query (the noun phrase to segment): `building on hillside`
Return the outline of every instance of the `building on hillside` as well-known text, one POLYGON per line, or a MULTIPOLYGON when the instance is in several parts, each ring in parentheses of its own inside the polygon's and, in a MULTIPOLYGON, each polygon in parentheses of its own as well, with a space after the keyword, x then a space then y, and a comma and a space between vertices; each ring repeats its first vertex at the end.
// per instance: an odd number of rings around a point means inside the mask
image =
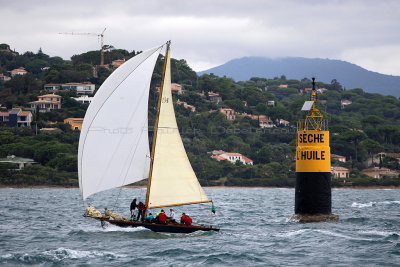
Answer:
POLYGON ((0 158, 0 163, 8 163, 12 164, 17 165, 17 169, 14 170, 21 170, 26 167, 36 163, 33 159, 18 157, 14 156, 16 155, 10 155, 12 156, 7 156, 7 158, 0 158))
POLYGON ((172 93, 175 93, 179 95, 182 95, 184 91, 182 90, 182 86, 179 84, 175 83, 171 83, 171 89, 172 93))
POLYGON ((288 88, 288 84, 281 84, 280 83, 279 88, 288 88))
POLYGON ((72 99, 76 100, 76 101, 81 103, 84 104, 90 104, 94 97, 90 97, 87 95, 81 95, 83 96, 76 97, 72 97, 72 99))
POLYGON ((210 157, 218 161, 226 160, 233 164, 234 164, 238 161, 245 165, 253 165, 253 161, 245 156, 239 153, 237 153, 225 152, 221 150, 219 151, 215 150, 211 153, 214 154, 210 157), (222 152, 224 153, 219 153, 222 152))
POLYGON ((381 159, 383 160, 386 157, 392 157, 396 159, 400 165, 400 153, 395 153, 379 152, 381 153, 377 153, 373 158, 373 163, 378 164, 379 164, 381 159))
POLYGON ((346 106, 352 104, 352 101, 350 100, 341 100, 341 108, 344 109, 345 107, 346 106))
POLYGON ((0 74, 0 82, 5 82, 11 80, 11 77, 9 77, 1 73, 0 74))
POLYGON ((21 68, 14 69, 10 71, 12 77, 16 76, 17 75, 23 75, 27 74, 27 72, 24 67, 19 67, 21 68))
POLYGON ((327 91, 329 90, 325 88, 320 88, 316 90, 316 92, 322 94, 326 92, 327 91))
POLYGON ((212 155, 217 156, 225 153, 225 151, 221 150, 213 150, 211 153, 212 155))
POLYGON ((195 106, 187 104, 187 102, 180 101, 179 98, 176 103, 179 105, 182 105, 182 103, 184 107, 191 110, 191 112, 195 112, 196 109, 195 106))
POLYGON ((261 128, 271 128, 275 127, 275 125, 271 119, 272 118, 265 116, 267 115, 255 115, 244 113, 243 113, 239 115, 241 115, 245 117, 248 117, 252 119, 253 120, 258 120, 260 129, 261 128))
POLYGON ((235 111, 233 109, 227 108, 222 108, 221 107, 220 112, 225 115, 227 120, 232 121, 236 119, 235 111))
POLYGON ((278 119, 276 120, 278 125, 286 127, 289 126, 290 123, 288 123, 290 122, 283 119, 278 119))
POLYGON ((41 128, 40 131, 42 133, 51 134, 55 134, 60 133, 63 131, 59 128, 53 128, 50 127, 46 128, 41 128))
POLYGON ((66 118, 68 119, 64 119, 64 124, 69 124, 73 130, 77 130, 81 131, 82 126, 83 122, 84 119, 82 118, 66 118))
POLYGON ((15 108, 10 111, 0 111, 0 125, 6 125, 12 127, 20 127, 31 126, 31 123, 33 119, 32 113, 29 111, 23 111, 23 110, 19 108, 15 108))
POLYGON ((61 85, 62 87, 62 84, 56 83, 49 83, 51 84, 46 84, 44 85, 44 89, 50 91, 60 91, 62 90, 61 85))
POLYGON ((271 106, 271 107, 275 106, 275 101, 273 100, 268 100, 266 104, 268 105, 266 106, 271 106))
POLYGON ((199 93, 197 92, 195 93, 201 97, 204 97, 205 96, 205 92, 203 91, 199 93))
POLYGON ((381 167, 383 168, 376 167, 372 167, 374 168, 370 168, 362 170, 361 173, 377 179, 388 178, 397 178, 399 177, 399 173, 395 171, 393 171, 387 168, 381 167))
POLYGON ((331 160, 335 160, 337 161, 344 162, 345 164, 346 160, 346 157, 344 156, 333 154, 331 154, 331 160))
POLYGON ((331 173, 334 179, 335 178, 349 178, 350 173, 349 169, 342 167, 332 166, 331 169, 331 173))
POLYGON ((258 116, 259 126, 261 128, 272 128, 276 126, 274 124, 270 117, 268 117, 265 115, 260 115, 258 116))
POLYGON ((36 111, 37 110, 42 113, 51 111, 56 109, 60 109, 61 107, 61 96, 57 95, 54 94, 50 94, 39 96, 38 97, 39 100, 37 101, 30 102, 32 110, 36 111))
POLYGON ((304 92, 307 93, 308 93, 312 92, 312 88, 304 88, 304 92))
POLYGON ((118 60, 113 60, 111 64, 114 69, 118 68, 119 67, 127 61, 124 59, 116 59, 118 60))
POLYGON ((222 102, 222 97, 220 97, 219 93, 215 93, 211 91, 209 92, 208 93, 208 97, 210 101, 217 104, 221 102, 222 102))
POLYGON ((45 90, 54 91, 74 90, 75 91, 79 94, 93 94, 95 90, 95 85, 91 83, 87 82, 83 82, 85 83, 75 83, 51 84, 45 84, 44 87, 45 90))

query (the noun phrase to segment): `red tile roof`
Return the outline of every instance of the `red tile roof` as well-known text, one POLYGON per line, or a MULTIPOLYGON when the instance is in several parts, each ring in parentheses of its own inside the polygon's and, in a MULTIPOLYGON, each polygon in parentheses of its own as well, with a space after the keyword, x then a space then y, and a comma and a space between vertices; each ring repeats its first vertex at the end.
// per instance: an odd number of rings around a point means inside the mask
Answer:
POLYGON ((216 156, 212 155, 214 156, 211 156, 211 158, 216 159, 218 161, 224 160, 226 159, 222 157, 217 155, 216 156))
POLYGON ((28 116, 32 113, 29 111, 20 111, 18 114, 18 116, 28 116))
POLYGON ((242 156, 242 158, 246 164, 247 163, 253 162, 253 161, 245 156, 242 156))
POLYGON ((230 156, 242 156, 242 154, 238 153, 225 152, 224 154, 230 156))

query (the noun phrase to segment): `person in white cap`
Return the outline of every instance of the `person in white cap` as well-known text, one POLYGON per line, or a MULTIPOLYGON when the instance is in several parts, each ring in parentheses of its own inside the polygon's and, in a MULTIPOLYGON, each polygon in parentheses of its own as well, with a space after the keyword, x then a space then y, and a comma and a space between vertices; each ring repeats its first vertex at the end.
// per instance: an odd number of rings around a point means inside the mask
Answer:
POLYGON ((173 217, 175 217, 175 213, 173 208, 171 208, 170 211, 170 216, 169 217, 172 222, 175 222, 175 218, 173 217))

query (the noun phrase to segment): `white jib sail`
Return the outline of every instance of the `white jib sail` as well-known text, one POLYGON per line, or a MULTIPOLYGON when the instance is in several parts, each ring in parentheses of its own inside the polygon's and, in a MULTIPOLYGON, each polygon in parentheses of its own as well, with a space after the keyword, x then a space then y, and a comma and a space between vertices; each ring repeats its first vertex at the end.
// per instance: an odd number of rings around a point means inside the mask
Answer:
POLYGON ((148 98, 151 79, 156 61, 162 46, 144 52, 134 57, 122 65, 109 76, 97 92, 86 113, 83 124, 79 142, 78 161, 79 184, 83 200, 95 193, 135 182, 147 178, 149 169, 148 114, 148 98))
POLYGON ((208 198, 200 185, 189 161, 179 133, 174 111, 171 90, 171 82, 170 57, 168 52, 167 63, 165 73, 159 118, 157 137, 153 165, 153 171, 149 196, 149 208, 181 205, 208 202, 208 198))

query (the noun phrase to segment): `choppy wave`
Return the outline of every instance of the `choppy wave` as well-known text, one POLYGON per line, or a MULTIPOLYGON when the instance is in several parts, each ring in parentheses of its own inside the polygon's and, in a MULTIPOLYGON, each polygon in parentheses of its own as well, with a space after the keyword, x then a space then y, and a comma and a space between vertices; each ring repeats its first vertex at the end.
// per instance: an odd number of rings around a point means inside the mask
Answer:
MULTIPOLYGON (((382 266, 397 266, 400 253, 400 190, 358 190, 344 189, 334 191, 332 195, 332 211, 340 217, 339 222, 319 223, 303 223, 293 222, 288 218, 293 214, 294 196, 294 189, 218 189, 206 188, 212 195, 217 212, 213 222, 221 227, 221 232, 198 232, 187 234, 156 233, 143 228, 120 228, 112 224, 104 229, 99 222, 82 217, 83 206, 79 197, 79 190, 45 189, 41 190, 7 189, 0 189, 0 201, 4 210, 0 225, 0 266, 32 265, 47 266, 56 266, 60 265, 75 266, 95 265, 104 266, 226 266, 357 266, 361 265, 382 266)), ((116 204, 115 209, 118 214, 125 215, 129 214, 129 206, 132 196, 144 197, 140 189, 122 189, 119 198, 124 200, 116 204)), ((195 223, 208 218, 209 207, 194 205, 176 208, 191 215, 195 223)), ((106 191, 94 203, 96 207, 110 206, 106 191)))
POLYGON ((383 201, 379 202, 371 201, 372 202, 363 203, 353 202, 351 206, 351 207, 360 208, 371 207, 379 205, 387 205, 396 204, 400 204, 400 201, 383 201))
POLYGON ((295 236, 302 235, 304 233, 311 231, 310 229, 303 229, 299 230, 295 230, 281 233, 277 233, 276 236, 281 237, 287 238, 295 236))
POLYGON ((399 232, 385 231, 370 230, 366 231, 359 231, 359 233, 363 235, 374 236, 391 237, 400 237, 400 230, 399 232))
POLYGON ((1 256, 0 255, 1 262, 5 263, 9 262, 14 263, 19 263, 36 264, 50 262, 56 263, 64 260, 75 259, 88 259, 95 258, 105 260, 126 257, 126 255, 121 255, 109 252, 93 251, 77 250, 65 248, 62 247, 57 249, 34 253, 11 253, 1 256))

